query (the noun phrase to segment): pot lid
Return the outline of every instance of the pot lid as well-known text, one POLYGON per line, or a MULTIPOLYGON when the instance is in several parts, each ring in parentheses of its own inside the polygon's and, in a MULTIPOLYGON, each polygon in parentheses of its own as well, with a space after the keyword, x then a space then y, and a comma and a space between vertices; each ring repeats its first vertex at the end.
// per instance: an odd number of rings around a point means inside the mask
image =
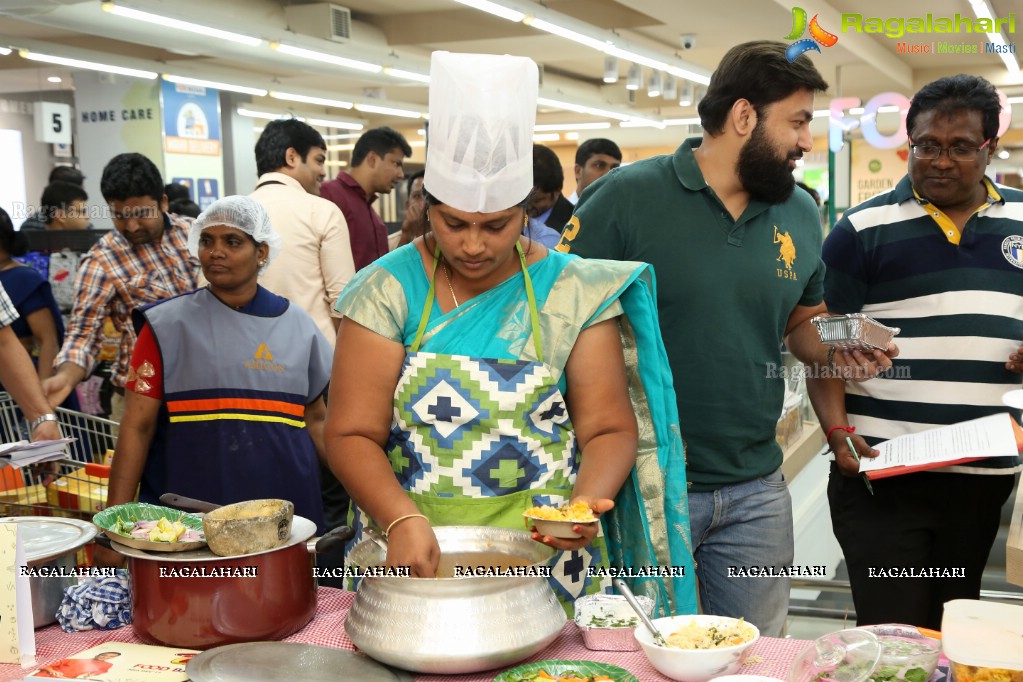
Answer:
POLYGON ((868 682, 882 655, 882 646, 879 640, 873 633, 858 629, 846 629, 821 636, 799 654, 791 666, 788 677, 788 682, 809 682, 816 681, 839 682, 868 682))
POLYGON ((30 516, 26 517, 10 517, 0 518, 0 523, 18 523, 26 560, 30 564, 43 563, 58 556, 74 551, 91 541, 97 533, 96 527, 91 523, 77 519, 53 517, 30 516))
POLYGON ((293 642, 253 642, 216 647, 203 652, 187 661, 186 672, 192 682, 273 682, 292 679, 307 682, 336 682, 340 680, 358 680, 362 682, 412 682, 414 678, 409 673, 384 666, 362 653, 293 642))
MULTIPOLYGON (((165 563, 174 562, 191 563, 205 561, 219 561, 238 557, 217 556, 206 546, 194 550, 175 552, 154 552, 128 547, 119 543, 115 534, 111 539, 111 543, 115 550, 124 555, 138 559, 155 560, 165 563)), ((240 556, 249 557, 277 551, 309 540, 316 532, 316 525, 310 520, 295 514, 292 524, 291 533, 287 541, 279 546, 274 548, 240 556)))

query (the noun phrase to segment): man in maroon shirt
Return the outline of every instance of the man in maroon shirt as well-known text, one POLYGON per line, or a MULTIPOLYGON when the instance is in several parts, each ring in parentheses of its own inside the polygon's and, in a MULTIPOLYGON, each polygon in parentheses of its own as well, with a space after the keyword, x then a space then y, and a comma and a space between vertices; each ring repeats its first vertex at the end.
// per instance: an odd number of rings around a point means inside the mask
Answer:
POLYGON ((380 127, 366 131, 356 142, 352 154, 350 171, 340 173, 336 179, 321 183, 320 195, 338 205, 346 218, 356 271, 361 269, 388 252, 387 229, 379 215, 371 206, 379 194, 389 194, 404 178, 403 163, 405 158, 411 156, 411 147, 400 133, 389 127, 380 127))

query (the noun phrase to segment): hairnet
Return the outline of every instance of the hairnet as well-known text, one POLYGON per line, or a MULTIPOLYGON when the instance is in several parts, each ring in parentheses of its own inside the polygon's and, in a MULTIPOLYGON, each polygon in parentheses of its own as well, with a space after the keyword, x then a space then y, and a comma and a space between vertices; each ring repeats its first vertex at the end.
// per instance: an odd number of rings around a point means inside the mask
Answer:
POLYGON ((433 52, 431 63, 429 101, 429 135, 424 184, 426 191, 447 205, 462 211, 490 213, 510 208, 525 199, 533 187, 533 138, 538 91, 538 66, 531 60, 524 57, 433 52))
POLYGON ((213 203, 192 222, 188 237, 188 250, 193 256, 198 257, 199 238, 203 229, 214 226, 226 226, 238 229, 248 234, 258 243, 265 243, 268 247, 268 256, 263 266, 269 264, 280 252, 282 240, 280 236, 272 227, 269 216, 262 205, 248 196, 236 195, 225 197, 213 203))

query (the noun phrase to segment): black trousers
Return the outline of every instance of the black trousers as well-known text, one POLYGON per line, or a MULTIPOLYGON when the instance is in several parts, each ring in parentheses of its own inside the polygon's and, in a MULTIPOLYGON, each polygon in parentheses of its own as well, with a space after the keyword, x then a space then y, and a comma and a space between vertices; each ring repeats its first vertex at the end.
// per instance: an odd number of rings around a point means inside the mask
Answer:
POLYGON ((979 475, 925 472, 890 477, 872 482, 874 493, 871 497, 861 477, 843 477, 832 463, 828 494, 834 533, 841 546, 848 566, 858 625, 899 622, 940 630, 944 603, 955 598, 978 599, 982 574, 999 525, 1001 508, 1013 490, 1014 475, 979 475))

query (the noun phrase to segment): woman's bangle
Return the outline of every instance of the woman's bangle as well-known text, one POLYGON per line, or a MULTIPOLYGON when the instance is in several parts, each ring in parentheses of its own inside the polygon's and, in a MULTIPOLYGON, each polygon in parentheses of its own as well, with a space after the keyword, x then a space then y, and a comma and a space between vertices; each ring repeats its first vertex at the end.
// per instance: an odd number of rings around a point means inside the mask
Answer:
POLYGON ((48 421, 58 422, 58 418, 56 414, 52 413, 48 413, 41 415, 31 422, 30 427, 30 433, 32 432, 41 425, 48 421))
POLYGON ((422 514, 416 513, 401 516, 392 521, 384 532, 385 537, 389 537, 392 530, 398 523, 411 518, 420 518, 429 521, 428 517, 422 514))
POLYGON ((834 426, 827 430, 826 435, 826 441, 830 443, 830 436, 834 431, 838 430, 842 430, 851 433, 855 433, 855 427, 849 426, 834 426))

